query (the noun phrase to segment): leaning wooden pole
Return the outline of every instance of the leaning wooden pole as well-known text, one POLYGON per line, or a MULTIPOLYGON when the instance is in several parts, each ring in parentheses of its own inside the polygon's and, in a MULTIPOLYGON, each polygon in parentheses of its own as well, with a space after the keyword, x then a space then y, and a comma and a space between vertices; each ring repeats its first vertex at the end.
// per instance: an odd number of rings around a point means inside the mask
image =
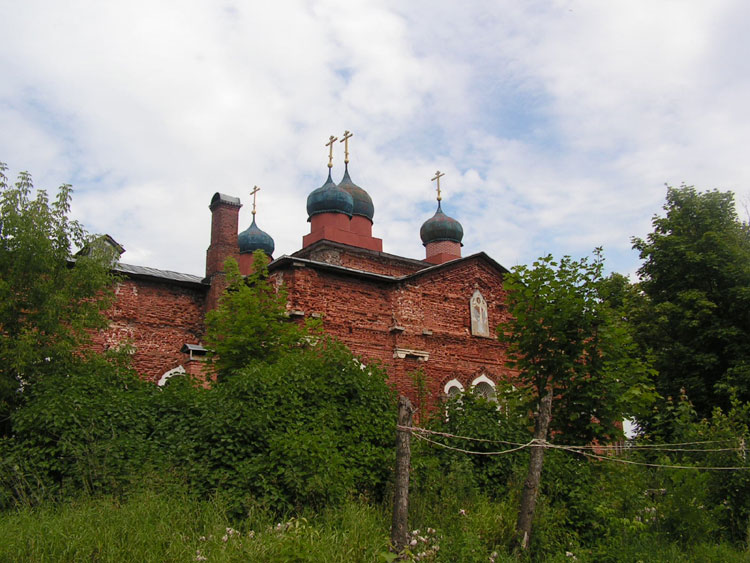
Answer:
POLYGON ((408 398, 401 396, 398 403, 398 424, 396 444, 396 457, 394 501, 391 535, 391 542, 393 550, 397 553, 402 551, 406 547, 408 539, 408 520, 409 488, 410 456, 411 458, 410 443, 413 408, 408 398))
POLYGON ((517 524, 516 537, 517 547, 524 551, 528 548, 542 470, 546 439, 551 415, 552 392, 548 391, 542 399, 535 422, 534 443, 531 448, 529 468, 523 490, 517 524))

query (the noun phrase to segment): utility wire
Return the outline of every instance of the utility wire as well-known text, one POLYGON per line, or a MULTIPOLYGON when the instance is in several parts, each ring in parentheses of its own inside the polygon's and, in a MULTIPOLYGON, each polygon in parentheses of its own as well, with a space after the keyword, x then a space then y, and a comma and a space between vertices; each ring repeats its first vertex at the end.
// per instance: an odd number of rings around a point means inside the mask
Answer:
MULTIPOLYGON (((504 441, 475 438, 428 430, 423 428, 396 425, 398 430, 411 432, 416 438, 442 448, 471 455, 497 456, 517 452, 532 446, 540 446, 550 449, 556 449, 589 457, 595 459, 631 465, 669 469, 703 470, 724 471, 750 470, 750 466, 734 466, 728 467, 672 465, 641 462, 623 459, 618 457, 595 454, 584 450, 589 449, 609 449, 613 446, 575 446, 551 444, 545 440, 533 439, 526 444, 504 441), (491 452, 482 452, 469 450, 452 446, 427 438, 425 434, 435 435, 450 438, 489 443, 498 443, 515 446, 508 449, 491 452)), ((700 449, 677 449, 660 447, 665 446, 691 445, 726 442, 730 440, 715 441, 687 442, 672 444, 656 444, 659 448, 650 451, 691 452, 704 452, 729 451, 744 452, 744 447, 732 448, 700 449)))

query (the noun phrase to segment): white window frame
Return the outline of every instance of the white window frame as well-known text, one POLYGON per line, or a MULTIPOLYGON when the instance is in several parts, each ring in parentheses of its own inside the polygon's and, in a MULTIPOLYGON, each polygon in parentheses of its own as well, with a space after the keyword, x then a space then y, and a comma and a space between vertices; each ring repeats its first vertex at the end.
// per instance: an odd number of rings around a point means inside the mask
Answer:
POLYGON ((172 377, 176 375, 181 375, 186 373, 185 368, 181 365, 165 372, 158 381, 157 384, 159 387, 163 387, 168 381, 172 377))

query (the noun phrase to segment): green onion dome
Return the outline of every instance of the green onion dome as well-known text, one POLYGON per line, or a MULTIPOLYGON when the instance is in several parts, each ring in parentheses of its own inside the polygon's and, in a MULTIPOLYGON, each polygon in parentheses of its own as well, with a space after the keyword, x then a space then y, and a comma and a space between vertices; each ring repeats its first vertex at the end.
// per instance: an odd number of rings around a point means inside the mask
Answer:
POLYGON ((443 241, 451 241, 461 243, 463 236, 463 228, 459 222, 443 213, 440 202, 438 202, 438 207, 436 212, 433 217, 427 220, 422 226, 420 230, 420 236, 425 247, 429 243, 443 241))
POLYGON ((348 172, 348 164, 345 169, 345 173, 338 187, 348 192, 353 197, 353 209, 352 214, 363 216, 372 221, 374 214, 374 206, 371 198, 365 190, 353 183, 348 172))
POLYGON ((322 213, 342 213, 351 217, 354 206, 354 201, 349 192, 337 186, 332 180, 329 168, 328 179, 324 185, 310 193, 307 199, 308 222, 312 216, 322 213))
POLYGON ((262 250, 270 257, 273 253, 275 248, 275 244, 272 237, 257 227, 255 220, 255 216, 253 216, 252 223, 249 228, 242 232, 238 236, 238 241, 240 253, 251 253, 258 249, 262 250))

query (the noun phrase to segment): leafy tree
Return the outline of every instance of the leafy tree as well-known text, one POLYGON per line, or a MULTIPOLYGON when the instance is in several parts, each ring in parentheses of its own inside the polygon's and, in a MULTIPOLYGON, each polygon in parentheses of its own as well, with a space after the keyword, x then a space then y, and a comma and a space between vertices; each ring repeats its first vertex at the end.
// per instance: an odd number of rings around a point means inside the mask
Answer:
POLYGON ((699 192, 693 187, 683 185, 679 188, 668 187, 664 217, 656 216, 652 220, 653 230, 645 239, 635 238, 632 243, 644 262, 638 272, 641 279, 639 286, 648 299, 633 316, 644 346, 651 351, 657 372, 656 387, 662 395, 676 398, 685 390, 700 417, 709 416, 714 406, 729 408, 732 389, 742 401, 750 400, 750 262, 750 231, 747 224, 738 220, 732 192, 699 192))
MULTIPOLYGON (((507 276, 505 286, 508 291, 509 320, 499 328, 499 336, 508 346, 510 364, 519 371, 518 379, 533 390, 537 410, 535 440, 547 440, 550 419, 557 440, 587 443, 596 438, 608 440, 622 436, 620 424, 623 417, 641 414, 653 398, 649 380, 650 369, 638 358, 638 350, 621 318, 614 313, 605 300, 604 288, 612 285, 603 283, 601 251, 597 249, 594 261, 583 259, 576 261, 567 256, 556 262, 551 255, 541 258, 530 267, 518 266, 507 276)), ((518 525, 519 544, 525 548, 528 542, 542 467, 544 448, 532 447, 529 473, 524 488, 518 525)))
POLYGON ((104 252, 92 252, 71 260, 73 246, 83 247, 90 239, 79 223, 68 218, 72 191, 70 185, 62 185, 52 202, 44 190, 34 190, 30 174, 22 172, 14 186, 9 185, 5 172, 7 167, 0 162, 0 336, 0 436, 9 432, 9 417, 22 398, 21 387, 32 385, 43 374, 67 371, 82 358, 76 352, 89 338, 89 330, 105 326, 106 320, 101 314, 111 303, 111 258, 104 252))
POLYGON ((620 276, 602 277, 603 260, 598 249, 593 262, 585 258, 576 261, 566 256, 556 262, 551 255, 538 259, 531 268, 517 265, 505 280, 510 318, 499 330, 500 339, 508 343, 511 366, 519 370, 519 380, 532 388, 536 403, 550 390, 555 398, 551 430, 559 441, 587 443, 595 439, 609 440, 622 436, 621 422, 624 416, 634 416, 642 413, 655 397, 648 377, 653 373, 641 358, 626 321, 615 307, 622 300, 627 289, 621 287, 620 276))
POLYGON ((240 503, 250 495, 278 508, 308 504, 318 505, 341 501, 351 491, 381 494, 390 471, 395 427, 395 401, 384 371, 375 365, 363 366, 345 346, 323 335, 316 324, 299 326, 286 317, 286 292, 269 277, 266 256, 260 251, 254 254, 254 272, 243 278, 233 260, 225 262, 227 288, 216 310, 208 314, 206 343, 211 348, 219 380, 205 395, 200 418, 189 433, 197 437, 188 459, 200 460, 191 471, 196 482, 212 490, 228 490, 240 503))
POLYGON ((250 360, 272 362, 283 353, 299 343, 306 332, 305 328, 287 320, 286 313, 286 293, 283 286, 275 286, 268 277, 268 257, 259 250, 254 253, 253 272, 245 277, 241 275, 236 260, 230 259, 225 262, 227 288, 219 302, 219 306, 206 315, 206 343, 210 350, 219 377, 223 378, 235 371, 245 367, 250 360))

